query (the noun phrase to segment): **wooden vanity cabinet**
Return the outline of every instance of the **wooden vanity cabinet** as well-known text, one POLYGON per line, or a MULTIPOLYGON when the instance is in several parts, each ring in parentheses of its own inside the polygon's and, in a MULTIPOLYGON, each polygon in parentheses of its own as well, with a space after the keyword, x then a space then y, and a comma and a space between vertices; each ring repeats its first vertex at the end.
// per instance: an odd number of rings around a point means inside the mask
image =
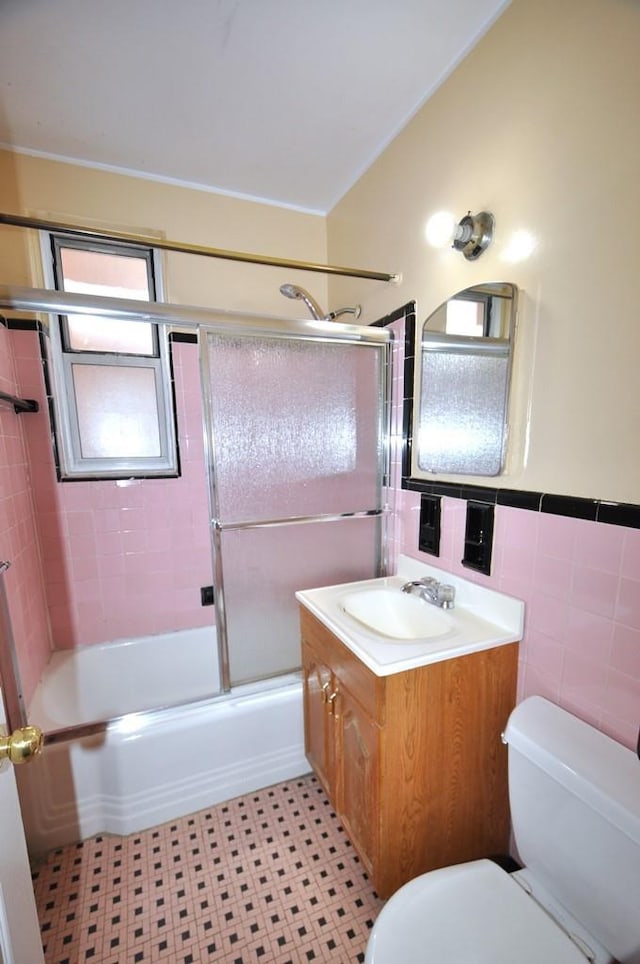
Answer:
POLYGON ((305 740, 306 755, 328 796, 380 897, 387 898, 404 883, 423 872, 450 864, 508 852, 509 829, 506 748, 500 740, 516 696, 517 643, 506 645, 384 677, 376 676, 306 608, 301 607, 305 740))

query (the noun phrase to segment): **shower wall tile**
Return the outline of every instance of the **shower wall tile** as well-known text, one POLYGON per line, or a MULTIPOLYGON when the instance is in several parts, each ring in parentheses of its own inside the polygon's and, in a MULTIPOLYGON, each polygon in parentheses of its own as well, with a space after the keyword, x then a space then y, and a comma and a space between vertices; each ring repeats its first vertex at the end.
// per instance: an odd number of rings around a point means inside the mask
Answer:
POLYGON ((200 586, 212 583, 208 517, 208 499, 201 416, 197 344, 173 343, 173 358, 178 431, 182 473, 180 478, 82 481, 62 483, 56 480, 37 334, 12 330, 6 335, 21 346, 21 369, 25 382, 44 409, 37 423, 31 421, 26 434, 38 528, 41 542, 49 616, 55 648, 69 648, 134 636, 158 633, 211 624, 212 610, 200 606, 200 586))
POLYGON ((606 663, 611 663, 612 643, 615 624, 612 620, 573 606, 569 608, 566 641, 566 648, 573 649, 577 648, 586 656, 597 662, 606 663))
POLYGON ((540 633, 554 639, 562 639, 566 638, 569 621, 569 606, 567 601, 555 598, 536 591, 533 586, 528 598, 528 626, 540 633))
POLYGON ((625 527, 600 523, 596 526, 582 527, 576 532, 573 557, 576 562, 581 561, 586 565, 597 571, 619 575, 625 538, 625 527))
MULTIPOLYGON (((524 564, 521 571, 523 579, 528 580, 532 578, 534 584, 539 591, 549 596, 565 599, 569 597, 571 591, 572 575, 572 568, 565 560, 545 555, 540 552, 534 554, 529 551, 526 546, 517 546, 517 552, 524 557, 524 564)), ((507 559, 507 547, 505 547, 503 558, 507 559)))
POLYGON ((539 551, 541 555, 568 560, 573 559, 576 534, 574 519, 569 517, 552 515, 542 513, 530 512, 524 513, 535 517, 539 551))
POLYGON ((622 576, 632 579, 640 579, 640 529, 625 529, 625 536, 623 547, 621 565, 621 572, 622 576))
POLYGON ((589 612, 599 614, 607 618, 612 618, 614 614, 619 580, 618 574, 611 573, 581 565, 574 564, 573 571, 571 598, 573 604, 589 612))
POLYGON ((640 629, 629 627, 619 623, 614 623, 612 633, 611 666, 614 670, 632 678, 635 674, 640 646, 640 629))
MULTIPOLYGON (((615 612, 616 619, 628 626, 638 629, 640 629, 640 581, 623 577, 620 581, 620 587, 615 612)), ((635 575, 640 577, 640 571, 635 575)))
POLYGON ((521 598, 526 602, 525 632, 520 651, 518 699, 538 693, 560 704, 632 748, 636 745, 640 720, 640 534, 639 530, 497 505, 492 575, 486 577, 460 566, 464 539, 465 500, 443 498, 442 552, 439 560, 418 551, 418 494, 405 491, 398 501, 399 511, 397 530, 401 535, 399 551, 471 580, 521 598))
MULTIPOLYGON (((0 410, 0 559, 11 562, 11 566, 4 578, 12 630, 20 664, 24 697, 29 701, 50 654, 51 642, 35 511, 31 488, 31 473, 25 436, 28 420, 43 420, 43 413, 16 415, 12 408, 1 405, 0 410)), ((35 397, 34 383, 24 377, 25 367, 32 367, 37 356, 37 340, 8 330, 0 323, 0 390, 21 397, 35 397), (14 341, 16 333, 24 336, 14 341)))
POLYGON ((554 639, 537 632, 529 626, 521 645, 521 654, 527 661, 528 665, 547 678, 560 679, 563 673, 565 648, 554 639))

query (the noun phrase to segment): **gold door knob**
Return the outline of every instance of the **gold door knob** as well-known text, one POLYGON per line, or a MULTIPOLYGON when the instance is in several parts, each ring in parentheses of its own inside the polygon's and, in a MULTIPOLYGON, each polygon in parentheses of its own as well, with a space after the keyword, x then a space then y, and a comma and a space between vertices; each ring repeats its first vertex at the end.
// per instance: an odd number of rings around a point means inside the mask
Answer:
POLYGON ((0 731, 0 762, 8 759, 13 765, 28 762, 42 751, 44 740, 44 735, 38 727, 28 725, 16 730, 10 735, 6 735, 3 727, 0 731))

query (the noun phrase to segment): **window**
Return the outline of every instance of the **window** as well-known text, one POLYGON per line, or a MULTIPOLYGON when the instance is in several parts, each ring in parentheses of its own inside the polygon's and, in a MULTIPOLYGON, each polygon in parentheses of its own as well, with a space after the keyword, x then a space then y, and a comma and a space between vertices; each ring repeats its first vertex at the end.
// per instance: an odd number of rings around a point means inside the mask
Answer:
POLYGON ((492 332, 492 298, 488 295, 474 289, 469 289, 457 294, 446 303, 446 321, 445 330, 447 334, 477 337, 490 336, 492 332))
MULTIPOLYGON (((163 325, 83 314, 58 316, 51 324, 51 342, 60 475, 62 479, 170 476, 178 474, 177 455, 167 338, 163 325)), ((51 286, 61 291, 148 301, 157 300, 157 268, 152 249, 61 234, 44 235, 51 286)))

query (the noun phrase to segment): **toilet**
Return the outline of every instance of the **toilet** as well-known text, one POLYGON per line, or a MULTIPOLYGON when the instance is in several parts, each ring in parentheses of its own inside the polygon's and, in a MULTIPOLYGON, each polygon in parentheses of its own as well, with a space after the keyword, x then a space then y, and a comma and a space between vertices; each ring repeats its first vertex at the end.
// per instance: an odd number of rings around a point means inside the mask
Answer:
POLYGON ((372 929, 364 964, 538 964, 640 964, 640 762, 635 753, 545 699, 533 695, 517 706, 510 716, 503 740, 508 744, 509 792, 514 838, 523 869, 510 874, 491 860, 479 860, 428 872, 404 885, 384 906, 372 929))

